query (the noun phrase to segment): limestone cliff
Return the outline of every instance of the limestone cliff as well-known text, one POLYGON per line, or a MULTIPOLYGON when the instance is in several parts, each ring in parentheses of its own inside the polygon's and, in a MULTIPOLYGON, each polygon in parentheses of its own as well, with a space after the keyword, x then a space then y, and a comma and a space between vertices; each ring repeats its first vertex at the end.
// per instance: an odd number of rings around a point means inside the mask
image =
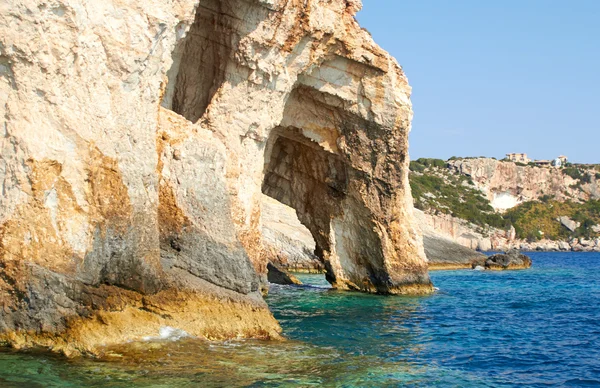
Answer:
POLYGON ((334 287, 384 293, 430 293, 421 239, 412 224, 412 200, 408 184, 408 135, 412 115, 409 84, 397 62, 378 47, 353 18, 361 5, 359 0, 152 0, 142 1, 8 0, 0 3, 0 181, 2 185, 0 211, 0 342, 19 346, 43 345, 66 353, 97 352, 98 346, 155 335, 161 325, 173 326, 205 338, 278 337, 279 328, 259 294, 266 280, 266 260, 261 255, 260 201, 261 191, 293 207, 315 238, 317 249, 334 287))
POLYGON ((524 250, 549 250, 600 251, 600 202, 597 195, 600 190, 600 174, 596 165, 568 165, 561 168, 532 166, 486 158, 474 158, 443 160, 422 158, 411 162, 411 183, 416 207, 425 212, 419 219, 421 224, 443 237, 470 249, 483 251, 494 250, 508 251, 513 248, 524 250))
POLYGON ((487 259, 485 255, 475 250, 481 247, 468 245, 472 238, 472 233, 470 229, 462 230, 460 222, 453 225, 447 224, 447 217, 441 224, 439 218, 415 209, 416 222, 422 232, 424 241, 424 246, 428 263, 429 270, 448 269, 471 269, 474 262, 487 259))
POLYGON ((508 161, 500 161, 489 158, 473 158, 452 160, 448 162, 449 168, 462 175, 470 177, 477 188, 485 194, 494 209, 505 210, 513 207, 520 203, 537 199, 543 196, 554 197, 557 201, 574 200, 583 201, 600 198, 600 182, 595 171, 590 173, 587 181, 582 181, 564 173, 564 170, 552 167, 539 167, 523 165, 508 161))
MULTIPOLYGON (((513 226, 504 229, 487 226, 483 228, 463 219, 444 214, 428 214, 417 211, 417 224, 424 225, 424 243, 426 254, 428 250, 428 232, 466 248, 472 252, 470 256, 477 255, 476 251, 508 251, 512 249, 517 249, 523 251, 577 251, 600 252, 600 237, 567 238, 560 240, 553 240, 544 238, 534 241, 517 237, 513 226)), ((559 220, 553 221, 560 225, 559 220)))

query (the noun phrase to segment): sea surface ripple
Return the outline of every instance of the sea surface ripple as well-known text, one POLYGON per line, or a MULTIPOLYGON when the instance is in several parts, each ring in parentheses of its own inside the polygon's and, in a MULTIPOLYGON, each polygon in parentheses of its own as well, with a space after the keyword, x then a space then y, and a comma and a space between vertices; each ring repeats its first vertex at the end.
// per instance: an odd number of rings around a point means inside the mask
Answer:
POLYGON ((380 386, 499 387, 600 386, 600 253, 531 253, 534 264, 531 270, 505 272, 477 271, 438 271, 430 274, 439 291, 428 297, 387 297, 330 290, 322 275, 300 275, 306 286, 272 286, 267 301, 289 340, 282 342, 251 341, 207 342, 184 336, 177 341, 159 339, 127 345, 114 350, 115 357, 99 360, 67 360, 44 353, 0 352, 0 387, 62 387, 81 386, 132 387, 242 386, 253 387, 306 386, 330 386, 349 387, 380 386))

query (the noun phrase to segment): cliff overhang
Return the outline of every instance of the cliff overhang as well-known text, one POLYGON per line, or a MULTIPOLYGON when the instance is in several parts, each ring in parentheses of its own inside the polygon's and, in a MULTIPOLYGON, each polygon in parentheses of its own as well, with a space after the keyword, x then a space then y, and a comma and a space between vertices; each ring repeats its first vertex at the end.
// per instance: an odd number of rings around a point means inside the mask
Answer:
POLYGON ((203 338, 261 337, 278 339, 280 329, 259 293, 266 291, 266 264, 262 248, 260 196, 264 193, 293 207, 317 242, 317 255, 327 268, 329 279, 336 288, 391 294, 424 294, 432 291, 419 234, 412 224, 412 200, 408 184, 408 134, 412 117, 409 86, 401 68, 389 54, 379 48, 353 18, 361 1, 196 0, 150 1, 137 5, 114 0, 91 4, 68 0, 34 2, 29 0, 1 4, 0 13, 5 21, 0 28, 0 101, 3 195, 0 199, 0 342, 20 347, 40 345, 71 354, 96 352, 99 346, 153 335, 163 326, 172 326, 203 338))

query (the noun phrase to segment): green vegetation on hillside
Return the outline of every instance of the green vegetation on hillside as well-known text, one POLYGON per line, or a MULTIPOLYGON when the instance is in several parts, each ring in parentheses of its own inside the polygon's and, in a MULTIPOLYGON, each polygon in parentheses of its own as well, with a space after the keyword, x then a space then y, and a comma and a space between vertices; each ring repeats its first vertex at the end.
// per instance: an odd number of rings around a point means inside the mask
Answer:
POLYGON ((432 167, 442 168, 446 167, 447 164, 448 163, 441 159, 427 158, 420 158, 410 162, 410 170, 417 172, 422 172, 426 169, 432 167))
POLYGON ((433 159, 423 160, 419 159, 411 163, 411 170, 410 183, 416 209, 427 211, 439 212, 463 219, 479 226, 490 226, 501 228, 507 226, 501 215, 495 213, 488 200, 483 196, 481 192, 472 186, 472 182, 465 176, 452 174, 437 176, 430 172, 426 172, 427 166, 437 167, 440 163, 433 159))
POLYGON ((523 203, 509 210, 504 214, 504 218, 514 226, 518 237, 523 239, 536 240, 543 238, 554 240, 567 239, 571 237, 584 237, 588 238, 597 236, 590 227, 600 224, 600 201, 596 200, 591 200, 584 203, 564 202, 560 202, 553 200, 541 201, 543 202, 533 201, 523 203), (572 232, 562 225, 557 219, 562 216, 566 216, 582 224, 575 232, 572 232))
MULTIPOLYGON (((513 224, 518 238, 534 241, 544 238, 555 240, 566 240, 573 237, 598 237, 599 233, 594 232, 592 227, 600 224, 600 201, 592 200, 582 203, 556 201, 552 196, 544 195, 537 201, 525 202, 502 214, 495 212, 487 198, 475 187, 469 177, 455 173, 446 168, 447 162, 440 159, 422 158, 410 162, 410 184, 416 208, 434 214, 439 213, 448 214, 468 221, 483 229, 489 226, 494 228, 505 229, 513 224), (563 215, 582 224, 576 231, 572 232, 561 224, 557 219, 563 215)), ((589 183, 592 178, 599 179, 600 173, 592 173, 577 166, 570 166, 563 169, 563 173, 579 181, 573 185, 579 187, 583 183, 589 183)))
MULTIPOLYGON (((590 172, 580 168, 572 166, 570 166, 562 169, 563 174, 567 175, 574 179, 578 180, 582 183, 590 183, 592 178, 592 172, 590 172)), ((596 180, 600 175, 599 173, 595 173, 596 180)))

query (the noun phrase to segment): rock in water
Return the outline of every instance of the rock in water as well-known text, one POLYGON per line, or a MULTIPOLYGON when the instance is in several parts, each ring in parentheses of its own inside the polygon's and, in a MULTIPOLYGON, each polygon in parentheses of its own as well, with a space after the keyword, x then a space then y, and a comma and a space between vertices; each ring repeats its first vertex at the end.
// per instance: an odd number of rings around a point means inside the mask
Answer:
POLYGON ((443 237, 424 232, 424 245, 430 271, 431 270, 469 269, 470 269, 474 263, 487 256, 479 252, 469 249, 443 237))
POLYGON ((301 285, 302 283, 301 281, 287 271, 283 269, 272 263, 268 263, 267 267, 268 273, 268 282, 272 283, 284 285, 290 285, 294 284, 297 285, 301 285))
POLYGON ((519 269, 526 269, 531 267, 532 263, 531 258, 521 253, 516 249, 512 249, 506 253, 492 255, 483 261, 479 261, 473 264, 473 269, 477 266, 483 266, 487 269, 496 270, 519 269))
POLYGON ((0 203, 0 342, 18 347, 41 345, 67 354, 96 353, 99 346, 156 336, 161 327, 171 327, 202 338, 277 337, 280 329, 259 293, 266 283, 267 262, 262 255, 260 191, 294 208, 315 239, 317 249, 334 287, 384 293, 413 294, 432 292, 421 240, 412 223, 412 200, 408 183, 408 136, 412 114, 409 83, 396 61, 376 45, 353 17, 361 5, 359 0, 291 2, 276 0, 149 0, 143 1, 7 0, 0 3, 0 179, 3 193, 0 203))

